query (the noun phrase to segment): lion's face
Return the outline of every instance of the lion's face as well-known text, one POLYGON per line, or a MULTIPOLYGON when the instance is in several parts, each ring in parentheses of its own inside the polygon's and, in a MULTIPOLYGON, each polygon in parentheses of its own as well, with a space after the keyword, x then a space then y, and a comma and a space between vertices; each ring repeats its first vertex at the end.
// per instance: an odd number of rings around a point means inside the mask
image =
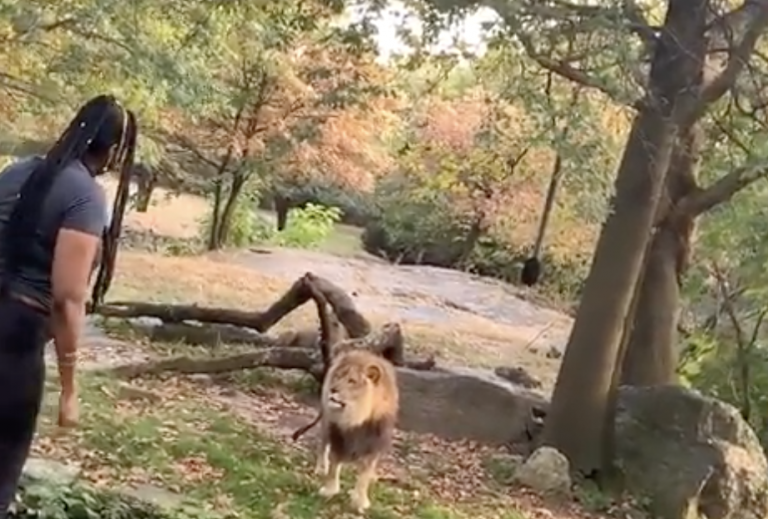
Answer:
POLYGON ((376 396, 376 386, 381 376, 381 369, 372 363, 368 365, 356 362, 350 362, 339 365, 330 375, 329 381, 323 388, 323 401, 325 410, 333 421, 351 426, 362 423, 371 416, 376 396))

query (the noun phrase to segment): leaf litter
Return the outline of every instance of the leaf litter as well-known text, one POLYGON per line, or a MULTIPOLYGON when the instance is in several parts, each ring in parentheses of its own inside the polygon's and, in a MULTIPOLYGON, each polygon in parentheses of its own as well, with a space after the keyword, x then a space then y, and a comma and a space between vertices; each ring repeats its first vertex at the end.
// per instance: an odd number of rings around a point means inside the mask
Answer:
MULTIPOLYGON (((625 518, 630 517, 620 508, 603 513, 590 511, 571 500, 546 499, 527 489, 499 481, 489 468, 489 461, 515 463, 507 448, 490 446, 470 441, 449 441, 430 435, 397 431, 393 453, 381 463, 379 480, 416 498, 427 496, 439 502, 461 505, 483 505, 484 513, 475 517, 492 517, 492 510, 514 510, 527 519, 580 519, 625 518)), ((201 383, 200 376, 191 381, 188 377, 175 377, 135 380, 131 383, 160 395, 162 400, 151 404, 155 408, 178 409, 177 403, 194 401, 211 409, 231 413, 280 443, 310 454, 316 439, 316 431, 312 431, 296 444, 289 438, 292 432, 315 416, 315 408, 297 400, 294 395, 281 388, 261 386, 258 391, 246 392, 217 384, 201 383)), ((186 481, 197 482, 219 478, 221 473, 209 465, 204 457, 191 457, 174 461, 173 468, 186 481)), ((79 450, 75 457, 83 461, 89 477, 108 480, 115 476, 114 471, 99 471, 97 455, 79 450)), ((115 412, 129 416, 139 416, 146 403, 120 401, 115 412)), ((55 439, 37 445, 51 455, 54 448, 68 450, 70 460, 74 455, 73 444, 55 439)), ((153 478, 138 471, 126 477, 133 482, 145 483, 153 478)), ((204 433, 210 424, 200 422, 187 424, 204 433)), ((173 436, 176 427, 170 422, 163 434, 173 436)), ((285 516, 278 506, 274 517, 285 516)), ((119 479, 125 479, 127 474, 121 474, 119 479)), ((311 470, 311 464, 306 464, 307 470, 311 470)))

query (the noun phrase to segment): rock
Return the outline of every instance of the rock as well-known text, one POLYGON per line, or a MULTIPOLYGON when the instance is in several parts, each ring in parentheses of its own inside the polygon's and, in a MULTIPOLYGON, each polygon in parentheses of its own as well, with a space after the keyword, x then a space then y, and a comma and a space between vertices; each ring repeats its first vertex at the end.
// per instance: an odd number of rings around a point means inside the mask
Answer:
POLYGON ((533 454, 516 470, 513 481, 524 485, 541 493, 565 495, 570 495, 572 484, 569 463, 566 457, 555 448, 544 446, 536 449, 533 454))
POLYGON ((215 385, 214 379, 208 374, 198 373, 200 374, 191 374, 187 376, 188 380, 200 385, 207 386, 211 386, 215 385))
POLYGON ((653 513, 661 519, 687 519, 691 517, 705 517, 709 519, 765 519, 768 515, 768 464, 756 435, 734 407, 686 388, 674 386, 645 388, 622 387, 619 392, 616 417, 616 439, 617 465, 622 471, 627 489, 637 497, 647 500, 653 513))
POLYGON ((127 488, 121 491, 123 495, 136 500, 144 504, 156 507, 162 509, 175 509, 184 506, 184 501, 183 497, 179 495, 159 487, 147 484, 143 484, 127 488))
POLYGON ((515 439, 524 437, 530 421, 533 407, 548 407, 542 395, 512 384, 496 375, 492 371, 463 368, 456 368, 428 371, 419 371, 406 368, 398 368, 398 378, 401 395, 401 408, 398 425, 402 430, 433 434, 449 440, 467 439, 492 444, 505 444, 515 439))
POLYGON ((40 484, 63 487, 72 485, 77 479, 80 473, 79 468, 56 461, 30 457, 26 462, 23 469, 22 477, 22 481, 25 486, 40 484))
POLYGON ((547 351, 545 355, 547 358, 552 359, 560 359, 563 355, 563 351, 557 347, 555 346, 551 346, 547 351))
POLYGON ((542 382, 531 375, 522 367, 502 367, 504 366, 495 368, 494 372, 497 376, 506 380, 514 384, 516 384, 529 389, 537 389, 542 387, 542 382))

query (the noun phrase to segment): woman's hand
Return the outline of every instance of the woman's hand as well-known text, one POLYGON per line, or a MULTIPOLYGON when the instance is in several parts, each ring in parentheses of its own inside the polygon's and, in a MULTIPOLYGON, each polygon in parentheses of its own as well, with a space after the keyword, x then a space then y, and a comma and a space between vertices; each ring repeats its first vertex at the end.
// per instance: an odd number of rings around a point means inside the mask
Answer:
POLYGON ((72 390, 73 391, 63 391, 60 393, 59 404, 59 408, 58 425, 61 427, 69 428, 77 425, 79 418, 79 408, 78 399, 76 391, 72 390))

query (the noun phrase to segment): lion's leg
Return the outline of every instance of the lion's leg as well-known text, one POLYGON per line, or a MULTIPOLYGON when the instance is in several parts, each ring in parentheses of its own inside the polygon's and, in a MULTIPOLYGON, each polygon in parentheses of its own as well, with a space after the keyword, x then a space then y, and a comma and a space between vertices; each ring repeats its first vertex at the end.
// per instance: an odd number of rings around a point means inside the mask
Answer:
POLYGON ((327 476, 329 469, 331 451, 331 446, 324 428, 320 434, 319 445, 317 452, 317 458, 315 468, 315 474, 322 476, 327 476))
POLYGON ((353 505, 357 511, 363 511, 370 507, 370 502, 368 492, 370 485, 376 478, 376 470, 378 462, 378 456, 373 456, 360 461, 359 469, 355 486, 350 493, 351 500, 353 505))
POLYGON ((340 476, 341 464, 337 456, 333 453, 332 449, 328 448, 328 469, 323 479, 323 484, 319 491, 320 495, 327 497, 333 496, 339 493, 340 487, 340 476))

